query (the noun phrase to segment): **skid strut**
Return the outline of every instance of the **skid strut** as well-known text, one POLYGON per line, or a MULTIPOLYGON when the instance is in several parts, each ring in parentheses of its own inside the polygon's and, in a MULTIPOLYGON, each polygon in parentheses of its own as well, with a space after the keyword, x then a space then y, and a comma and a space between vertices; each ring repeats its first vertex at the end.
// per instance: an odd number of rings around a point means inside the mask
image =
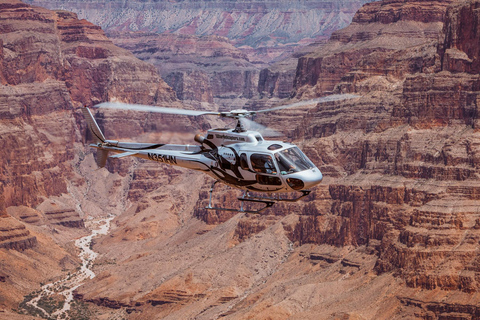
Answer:
POLYGON ((311 191, 309 190, 301 190, 302 194, 298 197, 293 199, 280 198, 279 196, 273 197, 267 197, 251 196, 246 190, 242 197, 237 198, 240 202, 240 209, 217 207, 212 206, 212 201, 214 188, 218 180, 212 184, 209 193, 209 201, 208 206, 204 209, 211 210, 218 210, 234 212, 255 213, 259 213, 264 210, 271 207, 278 202, 295 202, 309 195, 311 191), (265 205, 264 207, 257 210, 245 210, 244 206, 244 202, 256 203, 260 203, 265 205))

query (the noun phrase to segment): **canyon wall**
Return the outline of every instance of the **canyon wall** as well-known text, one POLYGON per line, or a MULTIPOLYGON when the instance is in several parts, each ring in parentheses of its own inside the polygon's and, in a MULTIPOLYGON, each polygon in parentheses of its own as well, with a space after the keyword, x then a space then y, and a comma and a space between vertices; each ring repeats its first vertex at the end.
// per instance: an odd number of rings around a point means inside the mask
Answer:
POLYGON ((352 0, 340 2, 322 0, 310 1, 182 1, 178 2, 162 1, 94 1, 28 0, 25 2, 53 9, 64 9, 76 12, 81 17, 102 27, 113 40, 115 44, 131 51, 139 58, 155 65, 165 80, 175 91, 178 98, 187 102, 191 101, 213 103, 232 109, 241 107, 253 98, 274 97, 284 98, 289 97, 293 88, 292 65, 285 69, 283 63, 268 69, 269 64, 281 61, 308 44, 328 39, 332 32, 348 25, 354 13, 366 0, 352 0))
POLYGON ((314 39, 328 38, 332 31, 348 25, 351 17, 355 12, 365 1, 348 1, 344 2, 326 1, 260 1, 256 0, 230 1, 180 1, 176 2, 164 1, 111 1, 107 3, 100 1, 68 1, 35 0, 27 2, 53 9, 67 9, 78 13, 81 18, 85 18, 107 31, 145 31, 159 33, 173 33, 198 36, 213 35, 226 37, 233 41, 237 46, 264 47, 274 48, 314 39))
POLYGON ((4 280, 1 287, 0 310, 9 310, 23 300, 24 295, 38 288, 41 282, 54 278, 78 266, 78 259, 69 241, 85 233, 83 220, 88 215, 104 214, 104 209, 100 210, 93 204, 101 198, 91 199, 100 190, 92 184, 93 173, 81 171, 88 161, 93 164, 93 157, 84 145, 85 124, 80 109, 83 105, 90 105, 107 100, 115 100, 154 104, 172 103, 176 101, 175 94, 161 79, 154 67, 137 59, 129 52, 116 46, 108 39, 100 28, 84 20, 79 20, 74 13, 63 11, 55 12, 38 7, 32 7, 19 1, 3 0, 0 4, 0 59, 1 65, 0 114, 0 267, 4 280), (61 261, 73 261, 66 265, 61 261))
POLYGON ((155 65, 163 78, 174 90, 178 98, 188 103, 206 102, 211 104, 215 102, 221 105, 228 105, 233 100, 240 98, 242 103, 257 95, 258 67, 248 61, 246 54, 237 48, 226 38, 218 36, 199 36, 171 34, 141 33, 122 33, 117 32, 108 34, 115 44, 132 52, 137 58, 155 65))

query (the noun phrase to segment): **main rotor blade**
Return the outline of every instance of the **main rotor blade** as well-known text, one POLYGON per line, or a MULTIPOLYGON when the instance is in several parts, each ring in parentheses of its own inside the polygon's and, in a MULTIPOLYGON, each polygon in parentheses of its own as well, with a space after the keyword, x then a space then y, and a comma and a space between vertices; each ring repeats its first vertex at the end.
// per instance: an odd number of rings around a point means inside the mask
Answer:
POLYGON ((257 131, 261 133, 263 136, 268 137, 277 137, 282 136, 284 135, 270 128, 251 120, 246 118, 240 118, 239 121, 241 121, 245 127, 246 126, 249 129, 253 131, 257 131))
POLYGON ((123 103, 115 102, 104 102, 93 106, 95 107, 102 108, 118 109, 123 110, 131 110, 149 112, 153 112, 170 114, 187 115, 193 116, 206 115, 220 115, 219 112, 206 111, 188 110, 173 108, 169 108, 153 106, 148 105, 132 104, 123 103))
POLYGON ((315 104, 328 102, 333 101, 337 101, 356 98, 361 96, 358 95, 350 94, 334 94, 336 95, 331 95, 323 97, 305 101, 300 101, 292 104, 274 107, 272 108, 255 111, 256 113, 273 111, 278 110, 289 108, 299 107, 306 106, 311 104, 315 104))

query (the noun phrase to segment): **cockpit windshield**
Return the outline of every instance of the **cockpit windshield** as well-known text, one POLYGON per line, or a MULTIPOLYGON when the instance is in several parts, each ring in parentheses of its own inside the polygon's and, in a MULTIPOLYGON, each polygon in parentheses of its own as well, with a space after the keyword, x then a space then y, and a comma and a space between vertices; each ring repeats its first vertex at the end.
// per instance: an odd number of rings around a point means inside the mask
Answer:
POLYGON ((306 157, 298 147, 292 147, 275 153, 275 157, 277 161, 281 174, 285 175, 291 173, 298 172, 314 168, 314 164, 306 157))

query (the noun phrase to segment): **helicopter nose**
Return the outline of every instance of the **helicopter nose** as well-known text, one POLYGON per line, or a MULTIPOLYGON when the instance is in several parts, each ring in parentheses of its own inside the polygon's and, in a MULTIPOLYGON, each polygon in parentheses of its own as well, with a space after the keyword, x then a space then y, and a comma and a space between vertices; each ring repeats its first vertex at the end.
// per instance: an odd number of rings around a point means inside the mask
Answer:
POLYGON ((323 178, 321 171, 317 167, 312 169, 308 170, 289 175, 289 176, 286 180, 288 185, 295 190, 303 190, 311 188, 315 186, 321 182, 323 178))
POLYGON ((321 172, 318 168, 314 168, 305 172, 305 176, 303 180, 305 184, 305 188, 308 189, 313 187, 317 185, 323 180, 323 176, 321 172))

